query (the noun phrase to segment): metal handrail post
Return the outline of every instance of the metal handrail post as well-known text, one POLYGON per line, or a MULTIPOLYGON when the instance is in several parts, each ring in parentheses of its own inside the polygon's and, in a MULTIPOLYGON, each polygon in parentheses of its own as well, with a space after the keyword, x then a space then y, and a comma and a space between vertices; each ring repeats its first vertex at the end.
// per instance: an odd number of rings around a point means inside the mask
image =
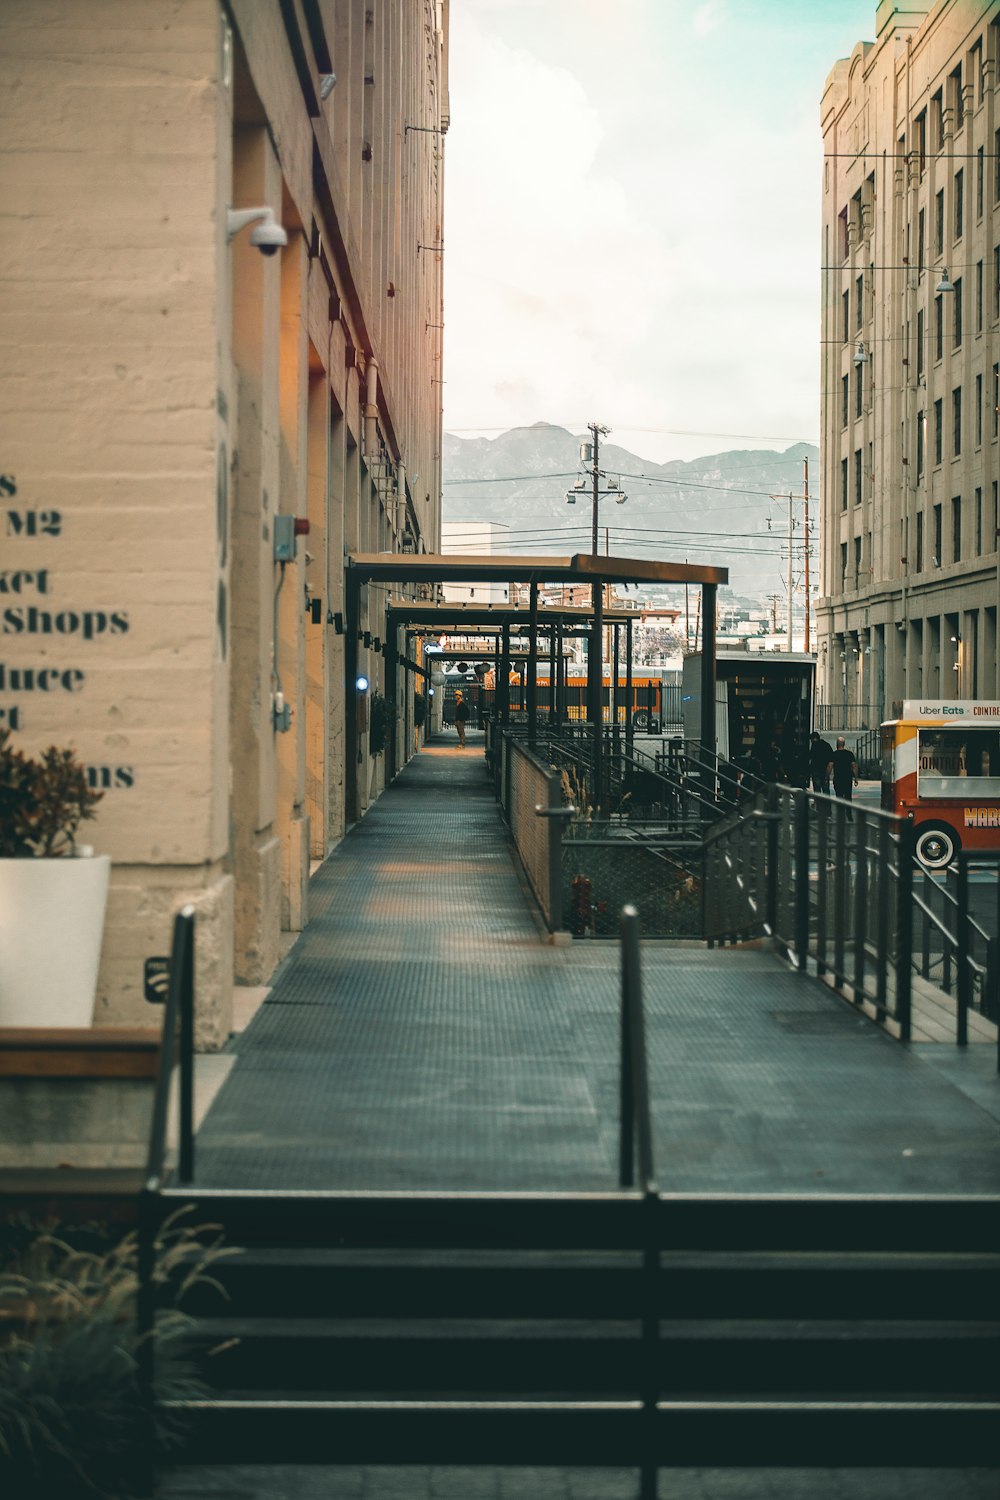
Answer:
POLYGON ((839 798, 834 805, 834 910, 833 914, 834 936, 834 985, 838 990, 843 986, 845 978, 845 928, 847 913, 846 813, 845 804, 839 798))
POLYGON ((963 1047, 968 1044, 968 1016, 971 982, 970 957, 970 933, 968 903, 968 856, 966 851, 959 851, 957 865, 956 957, 957 969, 957 1007, 956 1044, 963 1047))
POLYGON ((630 1010, 627 988, 631 980, 630 959, 626 951, 626 939, 624 929, 622 935, 622 990, 620 1012, 620 1121, 619 1144, 619 1184, 623 1189, 634 1185, 634 1128, 635 1112, 634 1089, 632 1074, 632 1056, 630 1010))
POLYGON ((655 1192, 649 1098, 648 1071, 644 1032, 639 943, 639 917, 635 906, 625 905, 621 915, 622 992, 622 1004, 629 1012, 628 1032, 631 1084, 633 1107, 629 1129, 635 1133, 638 1149, 638 1164, 643 1192, 655 1192))
POLYGON ((192 913, 183 956, 180 1020, 179 1167, 179 1181, 186 1185, 194 1181, 194 1053, 195 1031, 195 985, 194 981, 195 935, 192 908, 185 908, 192 913))
POLYGON ((879 1023, 885 1022, 886 1008, 889 953, 889 869, 890 827, 886 821, 880 819, 877 826, 877 906, 876 995, 877 1017, 879 1023))
POLYGON ((800 790, 795 792, 795 944, 796 964, 801 972, 806 972, 808 956, 809 936, 810 875, 809 864, 809 806, 807 792, 800 790))
POLYGON ((897 939, 896 970, 896 1016, 900 1029, 900 1040, 908 1042, 911 1037, 913 902, 913 881, 915 832, 913 823, 907 819, 900 822, 898 834, 898 855, 896 935, 897 939))
POLYGON ((853 947, 854 951, 853 982, 854 1002, 859 1004, 864 995, 865 984, 868 906, 868 839, 867 821, 861 813, 855 813, 855 878, 853 947))
POLYGON ((816 955, 818 975, 826 973, 828 871, 827 842, 829 803, 825 800, 816 799, 814 803, 816 811, 817 846, 816 850, 817 890, 816 955))
POLYGON ((770 815, 767 822, 766 883, 766 902, 767 920, 772 938, 778 937, 778 859, 779 821, 777 815, 778 794, 777 785, 770 785, 767 794, 767 810, 770 815))

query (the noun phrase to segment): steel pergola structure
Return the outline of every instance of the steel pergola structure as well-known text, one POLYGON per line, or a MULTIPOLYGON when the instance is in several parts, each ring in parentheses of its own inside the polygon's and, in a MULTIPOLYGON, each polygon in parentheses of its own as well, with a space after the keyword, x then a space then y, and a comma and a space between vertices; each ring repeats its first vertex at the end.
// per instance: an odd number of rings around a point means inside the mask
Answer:
MULTIPOLYGON (((526 583, 529 587, 529 608, 497 603, 481 605, 391 599, 385 607, 384 641, 389 697, 397 702, 399 667, 415 667, 400 650, 400 629, 416 634, 436 634, 455 626, 478 628, 496 635, 497 683, 507 680, 503 665, 510 660, 510 635, 520 630, 528 639, 526 694, 530 738, 537 724, 537 676, 539 627, 548 628, 553 643, 559 630, 569 626, 588 635, 587 718, 592 725, 595 777, 599 786, 602 739, 603 632, 605 624, 626 622, 627 644, 626 667, 630 680, 632 660, 631 611, 605 611, 604 586, 615 583, 693 584, 702 588, 701 744, 706 765, 715 763, 716 602, 718 585, 728 583, 728 568, 587 554, 518 556, 493 555, 356 553, 347 558, 345 594, 345 688, 347 745, 355 745, 358 725, 357 676, 363 589, 372 583, 435 586, 445 583, 526 583), (539 587, 543 584, 591 586, 591 608, 539 605, 539 587)), ((346 799, 348 822, 359 816, 356 759, 346 756, 346 799)))

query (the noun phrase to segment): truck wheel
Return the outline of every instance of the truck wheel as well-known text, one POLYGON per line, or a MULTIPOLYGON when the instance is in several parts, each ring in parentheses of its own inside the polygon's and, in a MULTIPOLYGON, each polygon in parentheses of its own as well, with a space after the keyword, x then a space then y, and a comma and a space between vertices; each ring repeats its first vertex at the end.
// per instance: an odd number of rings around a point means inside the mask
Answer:
POLYGON ((650 716, 648 710, 644 709, 637 709, 633 715, 633 727, 638 733, 647 732, 650 727, 650 716))
POLYGON ((919 826, 915 846, 915 854, 920 863, 926 868, 933 871, 944 869, 953 862, 961 846, 958 836, 950 826, 942 823, 924 823, 919 826))

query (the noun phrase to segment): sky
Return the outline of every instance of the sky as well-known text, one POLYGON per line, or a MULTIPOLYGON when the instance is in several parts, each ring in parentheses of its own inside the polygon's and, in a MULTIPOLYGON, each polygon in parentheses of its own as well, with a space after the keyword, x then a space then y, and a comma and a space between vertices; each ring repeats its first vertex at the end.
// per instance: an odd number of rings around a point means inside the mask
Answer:
POLYGON ((451 0, 450 71, 451 123, 446 142, 444 428, 467 437, 546 420, 580 432, 590 420, 610 426, 613 441, 657 463, 743 448, 777 448, 818 439, 822 141, 818 111, 827 74, 860 40, 874 38, 875 0, 451 0))

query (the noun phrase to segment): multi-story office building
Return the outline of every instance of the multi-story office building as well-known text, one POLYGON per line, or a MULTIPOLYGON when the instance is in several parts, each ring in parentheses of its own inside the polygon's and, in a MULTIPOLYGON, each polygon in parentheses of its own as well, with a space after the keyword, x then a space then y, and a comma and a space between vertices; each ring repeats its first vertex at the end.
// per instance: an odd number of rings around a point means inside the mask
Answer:
MULTIPOLYGON (((233 981, 265 983, 280 956, 281 933, 304 923, 310 870, 379 791, 384 773, 360 713, 348 712, 343 629, 345 558, 355 552, 438 550, 440 517, 443 136, 448 126, 447 0, 176 0, 168 6, 131 0, 6 0, 0 9, 0 63, 4 100, 2 456, 0 460, 0 719, 23 749, 72 744, 104 796, 85 838, 114 861, 95 1020, 109 1024, 145 1022, 144 958, 165 953, 172 912, 187 900, 196 905, 201 1045, 214 1046, 228 1034, 233 981)), ((373 693, 384 690, 383 595, 374 585, 362 590, 360 664, 373 693)), ((399 702, 398 744, 412 745, 412 706, 399 702)))
POLYGON ((860 42, 830 73, 823 97, 822 272, 822 596, 819 607, 820 683, 829 704, 848 703, 863 721, 904 698, 997 698, 997 657, 1000 346, 1000 4, 961 0, 904 5, 885 2, 877 5, 875 42, 860 42))

